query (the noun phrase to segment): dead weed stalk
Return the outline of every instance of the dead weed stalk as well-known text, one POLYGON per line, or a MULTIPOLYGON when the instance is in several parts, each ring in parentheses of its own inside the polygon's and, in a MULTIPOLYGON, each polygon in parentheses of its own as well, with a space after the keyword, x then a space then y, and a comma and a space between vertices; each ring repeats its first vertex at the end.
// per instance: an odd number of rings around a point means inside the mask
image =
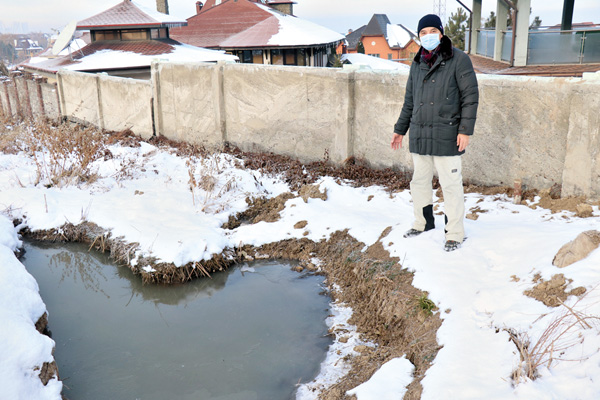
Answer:
POLYGON ((36 124, 24 129, 21 138, 25 148, 33 159, 37 169, 36 185, 42 183, 48 187, 55 186, 66 186, 83 182, 93 182, 98 177, 93 168, 93 163, 104 156, 105 143, 102 133, 95 129, 63 124, 55 127, 48 124, 36 124))
POLYGON ((212 205, 218 204, 217 200, 224 196, 224 195, 237 187, 237 178, 227 171, 227 169, 222 167, 221 162, 220 155, 216 153, 211 153, 198 157, 191 155, 186 161, 186 166, 188 170, 188 182, 192 195, 192 199, 194 206, 197 204, 202 206, 202 211, 208 211, 219 212, 221 209, 211 210, 212 205), (203 199, 197 203, 196 200, 203 192, 203 199))
POLYGON ((520 355, 520 362, 518 366, 513 372, 511 377, 515 385, 527 380, 534 380, 539 377, 539 367, 544 366, 549 369, 558 362, 565 361, 580 361, 585 358, 569 359, 564 357, 567 351, 575 346, 583 344, 584 340, 583 330, 592 329, 598 329, 600 317, 589 315, 576 309, 578 304, 586 296, 582 296, 572 307, 560 302, 563 307, 562 311, 554 317, 535 342, 527 332, 518 332, 510 328, 503 328, 509 335, 511 340, 516 346, 520 355))

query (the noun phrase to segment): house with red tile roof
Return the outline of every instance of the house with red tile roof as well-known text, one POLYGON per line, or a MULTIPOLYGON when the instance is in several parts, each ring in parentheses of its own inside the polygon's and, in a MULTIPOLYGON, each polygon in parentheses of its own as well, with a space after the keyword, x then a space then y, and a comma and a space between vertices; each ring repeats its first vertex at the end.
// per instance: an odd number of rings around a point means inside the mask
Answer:
MULTIPOLYGON (((53 79, 60 68, 85 72, 105 72, 111 75, 149 79, 151 62, 156 59, 172 61, 200 62, 237 61, 237 57, 218 51, 201 48, 181 43, 171 38, 169 30, 175 27, 187 25, 187 21, 160 12, 135 1, 125 0, 98 14, 77 22, 77 30, 89 30, 91 42, 77 50, 71 50, 69 54, 56 57, 37 58, 22 66, 26 71, 53 79)), ((163 10, 168 10, 168 3, 164 0, 163 10)))
POLYGON ((374 14, 368 24, 348 33, 344 42, 336 51, 340 54, 350 54, 359 52, 358 47, 361 42, 365 54, 376 57, 399 62, 410 65, 413 59, 420 47, 416 33, 401 24, 392 24, 386 14, 374 14))
POLYGON ((230 54, 238 56, 241 62, 265 64, 309 66, 325 66, 329 55, 334 54, 336 46, 345 38, 341 34, 293 15, 293 1, 287 0, 207 0, 206 3, 196 2, 197 14, 187 19, 187 25, 171 29, 171 37, 184 43, 207 48, 223 50, 230 54))

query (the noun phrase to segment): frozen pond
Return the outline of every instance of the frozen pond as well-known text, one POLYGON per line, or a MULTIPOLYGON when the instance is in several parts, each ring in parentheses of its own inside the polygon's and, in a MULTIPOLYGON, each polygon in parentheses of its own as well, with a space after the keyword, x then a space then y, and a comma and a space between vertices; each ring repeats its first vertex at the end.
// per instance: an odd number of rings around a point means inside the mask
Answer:
POLYGON ((322 294, 322 277, 290 271, 290 265, 277 262, 258 262, 178 286, 163 286, 145 285, 126 268, 114 266, 104 254, 87 251, 86 245, 72 244, 49 245, 25 242, 26 253, 21 260, 38 282, 41 295, 49 310, 49 328, 56 343, 55 357, 65 388, 62 393, 71 400, 127 399, 154 400, 174 399, 183 400, 282 400, 294 398, 297 384, 310 381, 316 376, 331 340, 327 335, 325 320, 329 312, 329 297, 322 294))

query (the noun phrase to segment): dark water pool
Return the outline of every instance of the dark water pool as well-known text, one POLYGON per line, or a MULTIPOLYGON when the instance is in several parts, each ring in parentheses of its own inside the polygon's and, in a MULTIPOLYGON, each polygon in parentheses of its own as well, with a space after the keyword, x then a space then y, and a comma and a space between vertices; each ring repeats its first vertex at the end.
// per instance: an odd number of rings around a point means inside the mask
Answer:
POLYGON ((322 294, 322 277, 292 272, 289 265, 273 262, 258 262, 186 284, 171 287, 145 285, 126 268, 114 266, 102 253, 87 251, 87 246, 75 244, 50 245, 37 243, 26 243, 22 262, 39 283, 41 295, 49 311, 49 328, 56 343, 55 357, 65 388, 62 393, 72 400, 167 400, 282 400, 295 398, 296 384, 313 380, 331 342, 326 335, 329 298, 322 294), (255 272, 244 271, 249 265, 255 272))

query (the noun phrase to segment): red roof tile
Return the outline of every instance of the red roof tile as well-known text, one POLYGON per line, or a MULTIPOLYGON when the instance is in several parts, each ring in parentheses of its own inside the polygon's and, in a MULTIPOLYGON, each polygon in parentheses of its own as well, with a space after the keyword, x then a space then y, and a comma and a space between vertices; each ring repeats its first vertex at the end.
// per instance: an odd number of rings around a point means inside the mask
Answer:
POLYGON ((203 8, 200 14, 195 15, 187 20, 188 25, 184 27, 174 28, 170 28, 170 36, 175 39, 181 42, 196 46, 212 48, 219 47, 222 42, 231 37, 254 26, 272 16, 269 12, 262 9, 248 0, 241 0, 237 1, 225 0, 218 6, 210 6, 215 0, 209 0, 203 8))
POLYGON ((279 21, 275 17, 270 17, 244 31, 232 36, 220 43, 220 46, 224 48, 242 48, 263 47, 267 47, 267 42, 271 37, 279 32, 279 21))
POLYGON ((125 0, 115 6, 96 15, 78 22, 77 29, 99 29, 133 27, 156 27, 178 25, 186 24, 178 19, 154 10, 143 10, 136 4, 129 0, 125 0))

